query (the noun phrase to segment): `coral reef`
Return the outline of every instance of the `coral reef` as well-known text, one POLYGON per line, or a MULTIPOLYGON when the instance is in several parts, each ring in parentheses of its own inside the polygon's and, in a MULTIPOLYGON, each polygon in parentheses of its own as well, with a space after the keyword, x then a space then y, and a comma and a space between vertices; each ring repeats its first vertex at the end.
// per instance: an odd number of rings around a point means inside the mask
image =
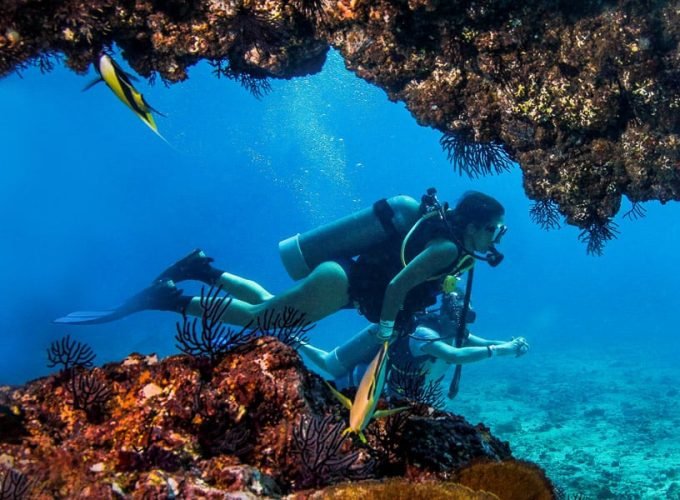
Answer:
POLYGON ((0 463, 9 488, 30 486, 30 498, 54 498, 75 497, 108 498, 115 494, 137 498, 164 497, 217 498, 230 491, 258 497, 274 497, 311 487, 320 488, 343 479, 379 478, 396 471, 413 481, 446 481, 456 471, 478 460, 504 461, 512 459, 508 445, 493 437, 483 425, 472 426, 460 417, 432 409, 402 417, 397 427, 384 420, 371 423, 368 447, 340 434, 346 415, 321 379, 305 369, 296 351, 272 337, 256 337, 244 348, 228 352, 212 367, 210 379, 204 378, 205 359, 181 354, 160 361, 156 356, 131 355, 122 362, 80 371, 79 376, 95 375, 111 392, 101 419, 94 420, 69 401, 69 381, 60 373, 31 382, 23 387, 0 387, 0 402, 12 416, 13 434, 0 433, 0 463), (396 454, 380 449, 381 441, 375 435, 395 432, 403 453, 396 454), (373 467, 379 456, 382 461, 380 469, 373 467))
POLYGON ((329 484, 338 480, 363 479, 370 477, 374 462, 370 461, 355 467, 361 453, 357 450, 347 454, 341 450, 345 439, 343 432, 345 425, 340 422, 334 422, 333 416, 329 415, 323 418, 314 417, 301 419, 299 425, 293 430, 293 449, 299 457, 303 474, 298 486, 305 487, 310 487, 329 484))
POLYGON ((66 0, 58 3, 35 0, 5 0, 0 7, 0 76, 31 63, 49 71, 53 55, 63 56, 70 69, 83 73, 101 50, 117 44, 130 65, 144 77, 159 75, 167 83, 187 79, 187 68, 204 58, 212 62, 218 75, 235 79, 260 96, 268 91, 267 77, 288 78, 320 71, 330 45, 340 50, 350 71, 387 91, 390 100, 403 101, 419 123, 443 131, 442 145, 449 153, 456 168, 472 175, 505 170, 515 158, 524 172, 524 187, 530 198, 560 211, 568 223, 583 229, 591 252, 598 253, 605 242, 616 234, 609 227, 625 195, 633 204, 654 199, 664 202, 680 199, 680 11, 677 0, 644 3, 634 0, 532 0, 525 2, 471 0, 379 0, 368 2, 353 0, 193 0, 189 2, 146 0, 66 0))
POLYGON ((511 460, 507 460, 499 463, 487 462, 476 463, 455 473, 455 480, 461 484, 474 489, 482 487, 486 491, 492 492, 508 500, 522 500, 531 498, 537 500, 551 500, 556 497, 556 492, 552 484, 547 478, 542 470, 530 462, 511 460))
POLYGON ((176 323, 176 347, 185 354, 208 360, 207 368, 213 366, 230 351, 244 347, 257 337, 266 336, 273 337, 287 345, 295 348, 302 342, 307 342, 307 333, 316 326, 305 319, 305 315, 290 307, 284 307, 282 312, 272 309, 267 310, 253 322, 238 330, 231 329, 221 321, 222 316, 230 306, 233 299, 228 295, 222 295, 222 286, 212 287, 206 291, 202 286, 200 297, 201 317, 189 318, 184 310, 182 314, 183 318, 181 323, 176 323))
POLYGON ((500 498, 496 495, 485 491, 477 491, 456 483, 443 481, 439 482, 429 481, 415 483, 400 479, 392 479, 382 482, 364 482, 356 484, 347 484, 332 486, 321 491, 308 496, 310 500, 318 499, 359 500, 383 500, 406 499, 451 500, 495 500, 500 498))
POLYGON ((15 500, 25 499, 31 487, 29 480, 22 474, 14 470, 0 466, 0 499, 15 500))

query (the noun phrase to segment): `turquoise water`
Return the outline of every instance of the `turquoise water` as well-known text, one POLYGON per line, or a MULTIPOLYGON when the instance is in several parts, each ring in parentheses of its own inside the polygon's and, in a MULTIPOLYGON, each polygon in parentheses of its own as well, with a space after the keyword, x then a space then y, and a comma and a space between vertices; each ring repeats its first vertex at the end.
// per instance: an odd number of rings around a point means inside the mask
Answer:
MULTIPOLYGON (((600 258, 587 256, 574 227, 547 232, 530 222, 519 170, 473 182, 453 172, 438 144, 439 132, 419 127, 402 104, 389 103, 384 93, 346 71, 340 58, 333 54, 320 75, 272 84, 273 92, 259 101, 231 81, 216 79, 206 64, 191 69, 189 82, 171 86, 138 84, 150 104, 168 116, 156 120, 172 148, 156 137, 101 84, 84 94, 81 90, 95 74, 80 77, 60 67, 45 76, 34 69, 0 80, 2 163, 0 170, 0 257, 3 278, 0 290, 0 383, 17 384, 47 373, 45 348, 66 333, 93 346, 99 363, 117 360, 133 351, 174 354, 174 315, 146 312, 109 325, 74 328, 51 324, 51 320, 73 310, 107 308, 146 285, 160 270, 196 246, 201 247, 228 271, 255 279, 275 293, 291 285, 277 254, 277 241, 401 192, 418 198, 429 186, 437 186, 441 199, 453 202, 468 188, 488 192, 504 203, 509 231, 501 245, 507 259, 496 269, 478 265, 473 300, 479 317, 473 332, 487 338, 527 337, 533 349, 522 359, 495 359, 464 369, 460 395, 450 407, 474 422, 482 420, 511 444, 517 455, 540 462, 570 492, 606 498, 605 487, 619 497, 663 498, 680 488, 680 397, 671 390, 678 382, 678 328, 680 204, 646 203, 647 217, 638 221, 616 218, 621 233, 600 258)), ((321 322, 313 332, 316 344, 332 348, 366 324, 357 313, 346 311, 321 322)))

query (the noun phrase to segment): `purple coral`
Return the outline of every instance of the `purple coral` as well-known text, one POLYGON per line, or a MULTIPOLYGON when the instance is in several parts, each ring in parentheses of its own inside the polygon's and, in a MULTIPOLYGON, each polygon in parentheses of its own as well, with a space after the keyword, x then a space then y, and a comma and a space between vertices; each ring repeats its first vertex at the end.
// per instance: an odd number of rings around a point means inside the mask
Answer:
POLYGON ((0 467, 0 500, 22 500, 28 497, 28 494, 31 488, 31 483, 27 477, 20 472, 13 469, 5 468, 4 470, 0 467))
POLYGON ((370 478, 374 465, 372 460, 362 464, 357 463, 360 456, 360 451, 344 452, 342 448, 346 438, 342 431, 344 427, 343 423, 333 422, 333 416, 329 415, 322 418, 316 417, 303 417, 293 431, 293 449, 295 454, 299 455, 301 474, 299 488, 319 487, 343 480, 370 478))

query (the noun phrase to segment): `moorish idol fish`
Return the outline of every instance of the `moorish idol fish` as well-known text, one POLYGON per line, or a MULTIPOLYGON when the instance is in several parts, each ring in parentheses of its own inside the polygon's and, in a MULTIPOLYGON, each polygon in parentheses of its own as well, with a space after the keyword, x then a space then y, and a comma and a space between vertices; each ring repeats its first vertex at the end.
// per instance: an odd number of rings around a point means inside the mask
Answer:
POLYGON ((386 340, 368 367, 359 385, 353 402, 334 388, 328 384, 331 390, 344 406, 350 410, 349 426, 342 434, 356 433, 362 442, 367 443, 363 432, 372 418, 378 418, 385 417, 406 409, 405 407, 383 410, 375 410, 384 386, 387 366, 387 353, 389 344, 386 340))
POLYGON ((83 90, 87 90, 103 80, 107 85, 123 103, 127 106, 152 130, 159 136, 164 139, 158 131, 152 113, 153 112, 161 114, 147 103, 142 94, 136 90, 131 81, 137 78, 127 73, 106 53, 102 53, 94 64, 96 69, 100 76, 85 87, 83 90))

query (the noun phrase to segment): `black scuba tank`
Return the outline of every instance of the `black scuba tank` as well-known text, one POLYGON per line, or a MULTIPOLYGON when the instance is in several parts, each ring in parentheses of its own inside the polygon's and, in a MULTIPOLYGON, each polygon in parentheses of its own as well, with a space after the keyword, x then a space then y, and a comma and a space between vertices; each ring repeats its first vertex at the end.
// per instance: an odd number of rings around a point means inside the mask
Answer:
POLYGON ((421 216, 420 203, 408 196, 402 195, 380 200, 371 207, 359 211, 330 223, 301 234, 297 234, 284 240, 279 243, 280 256, 289 275, 296 280, 306 277, 319 264, 326 261, 354 257, 394 236, 402 238, 421 216))

